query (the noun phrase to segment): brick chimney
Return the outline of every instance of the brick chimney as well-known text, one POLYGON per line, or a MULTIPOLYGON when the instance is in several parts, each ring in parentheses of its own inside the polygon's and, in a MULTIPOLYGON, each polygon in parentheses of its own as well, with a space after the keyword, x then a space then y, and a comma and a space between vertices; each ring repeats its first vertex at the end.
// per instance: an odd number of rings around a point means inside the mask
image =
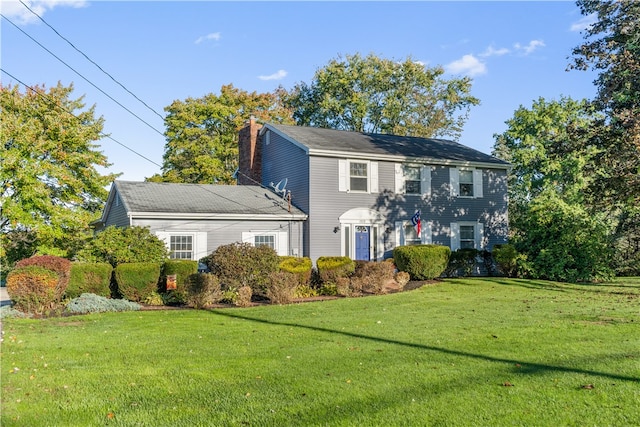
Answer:
POLYGON ((251 117, 251 119, 246 122, 244 127, 239 132, 238 149, 239 147, 239 162, 238 185, 260 185, 262 177, 262 154, 261 139, 258 133, 262 125, 256 123, 255 118, 251 117))

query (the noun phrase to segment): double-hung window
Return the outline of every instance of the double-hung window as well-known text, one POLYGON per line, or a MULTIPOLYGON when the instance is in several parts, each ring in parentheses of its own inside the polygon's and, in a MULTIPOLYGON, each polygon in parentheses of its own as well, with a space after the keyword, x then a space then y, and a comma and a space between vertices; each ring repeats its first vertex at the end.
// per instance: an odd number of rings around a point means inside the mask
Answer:
POLYGON ((485 247, 484 236, 484 224, 477 222, 455 222, 451 224, 450 233, 451 241, 451 250, 454 251, 460 249, 476 249, 480 250, 485 247))
POLYGON ((193 235, 171 235, 169 245, 170 254, 170 258, 173 259, 189 260, 193 259, 193 235))
POLYGON ((397 194, 429 196, 431 191, 431 166, 418 164, 409 164, 395 163, 395 191, 397 194))
POLYGON ((365 162, 357 162, 353 161, 349 163, 349 172, 350 190, 353 191, 364 192, 368 192, 368 164, 365 162))
POLYGON ((267 246, 273 249, 276 249, 276 236, 273 234, 269 234, 265 235, 255 235, 254 238, 254 242, 253 242, 255 247, 263 246, 267 246))
POLYGON ((455 197, 478 198, 483 198, 483 171, 479 169, 464 167, 457 168, 453 167, 449 168, 451 196, 455 197))
POLYGON ((374 161, 349 159, 338 159, 338 179, 339 183, 338 188, 339 192, 378 193, 378 163, 374 161))
POLYGON ((415 227, 410 219, 403 221, 399 221, 395 223, 396 245, 400 246, 404 246, 426 244, 430 244, 432 241, 432 225, 430 221, 421 220, 421 233, 418 234, 416 225, 415 227))

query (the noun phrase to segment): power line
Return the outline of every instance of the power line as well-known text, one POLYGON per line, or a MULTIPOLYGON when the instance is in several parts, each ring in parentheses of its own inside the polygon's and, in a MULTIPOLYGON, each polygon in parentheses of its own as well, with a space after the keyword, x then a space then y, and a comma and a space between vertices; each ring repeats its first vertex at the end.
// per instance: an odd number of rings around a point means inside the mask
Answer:
POLYGON ((73 68, 44 46, 36 40, 14 23, 8 18, 1 13, 0 16, 6 20, 11 24, 17 29, 39 46, 50 54, 57 59, 75 73, 118 105, 124 109, 143 123, 163 137, 165 136, 163 133, 155 128, 150 124, 130 110, 118 101, 104 91, 73 68))
MULTIPOLYGON (((35 93, 51 102, 53 105, 76 119, 80 122, 82 120, 70 111, 54 102, 54 100, 47 95, 47 94, 28 85, 1 67, 0 66, 0 71, 6 74, 13 79, 17 81, 21 84, 26 88, 31 90, 35 93)), ((145 156, 113 138, 110 135, 100 132, 100 136, 109 139, 140 157, 161 168, 163 167, 154 161, 150 159, 145 156)))
POLYGON ((94 65, 101 71, 110 78, 132 96, 160 118, 164 120, 164 117, 147 104, 133 93, 106 71, 73 44, 68 39, 63 36, 40 16, 21 0, 19 0, 21 4, 46 25, 53 31, 62 39, 67 42, 70 46, 83 56, 90 62, 94 65))

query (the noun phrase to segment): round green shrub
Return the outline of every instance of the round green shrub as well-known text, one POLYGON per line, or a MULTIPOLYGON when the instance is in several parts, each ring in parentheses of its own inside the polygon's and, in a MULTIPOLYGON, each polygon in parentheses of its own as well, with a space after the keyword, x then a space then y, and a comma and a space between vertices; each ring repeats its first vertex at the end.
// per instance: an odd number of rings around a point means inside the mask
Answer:
POLYGON ((152 293, 157 291, 161 265, 158 263, 148 263, 143 262, 139 263, 128 263, 118 265, 115 269, 115 277, 119 292, 129 301, 142 302, 152 295, 152 293))
POLYGON ((282 256, 279 257, 280 261, 278 266, 280 271, 294 274, 298 279, 298 286, 302 287, 309 286, 311 279, 313 265, 311 259, 306 257, 282 256))
POLYGON ((65 294, 66 298, 75 298, 84 293, 89 293, 105 297, 109 297, 111 293, 110 288, 110 284, 113 268, 109 263, 89 263, 75 262, 71 264, 71 271, 69 284, 66 289, 65 294))
POLYGON ((7 290, 11 297, 15 308, 26 313, 43 314, 48 310, 52 308, 59 299, 57 288, 60 280, 57 272, 45 268, 37 265, 29 265, 15 268, 8 274, 6 284, 7 290))
POLYGON ((408 272, 412 280, 431 280, 441 276, 446 269, 451 251, 449 247, 438 245, 416 245, 414 246, 399 246, 393 249, 393 256, 394 262, 398 270, 408 272))

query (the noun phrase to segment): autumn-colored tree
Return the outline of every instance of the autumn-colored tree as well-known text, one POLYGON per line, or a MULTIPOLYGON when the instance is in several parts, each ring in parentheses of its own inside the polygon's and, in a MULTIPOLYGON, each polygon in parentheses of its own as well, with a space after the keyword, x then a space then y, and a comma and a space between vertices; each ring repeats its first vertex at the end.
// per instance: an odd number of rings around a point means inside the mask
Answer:
POLYGON ((331 60, 325 67, 317 70, 311 83, 298 83, 286 96, 285 104, 293 109, 293 115, 298 125, 353 131, 427 137, 450 137, 456 139, 460 136, 471 106, 478 105, 480 100, 470 95, 471 79, 467 77, 447 79, 443 78, 444 71, 442 67, 427 67, 409 57, 403 61, 381 58, 373 54, 363 57, 359 53, 331 60))
POLYGON ((226 85, 221 88, 219 96, 211 93, 199 98, 188 98, 183 101, 177 100, 164 109, 169 113, 165 119, 167 141, 163 158, 162 174, 152 176, 146 180, 157 182, 210 183, 231 184, 236 182, 232 176, 238 164, 238 132, 252 115, 257 121, 293 124, 291 113, 281 105, 279 90, 272 93, 251 93, 235 88, 231 85, 226 85))
POLYGON ((0 198, 2 205, 0 247, 2 264, 9 267, 17 260, 36 254, 70 256, 89 233, 89 223, 96 218, 107 196, 106 186, 116 178, 115 174, 101 175, 96 168, 110 166, 105 157, 94 142, 102 138, 103 119, 95 117, 94 107, 86 109, 81 97, 72 100, 73 85, 66 87, 59 84, 48 89, 41 87, 28 88, 22 93, 17 86, 0 86, 0 115, 1 137, 0 156, 3 165, 0 171, 0 198))

